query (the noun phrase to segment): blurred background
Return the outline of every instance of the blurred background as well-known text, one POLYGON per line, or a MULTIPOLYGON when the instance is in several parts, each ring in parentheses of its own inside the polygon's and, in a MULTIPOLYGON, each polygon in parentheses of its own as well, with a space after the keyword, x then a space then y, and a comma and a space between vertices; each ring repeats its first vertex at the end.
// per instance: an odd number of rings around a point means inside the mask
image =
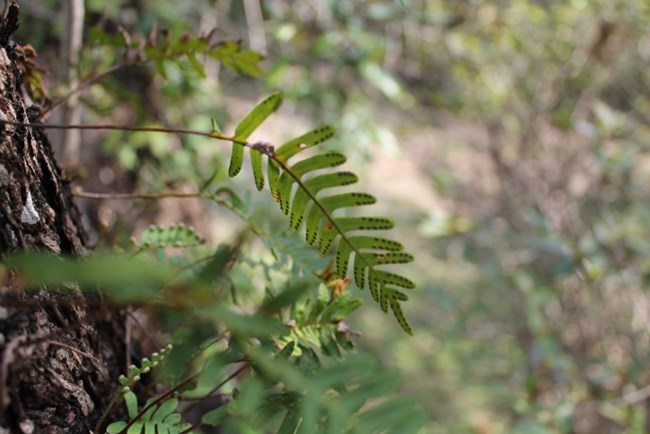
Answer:
MULTIPOLYGON (((258 139, 277 144, 326 122, 340 129, 328 146, 345 152, 365 189, 380 199, 372 211, 397 220, 395 235, 418 258, 407 273, 420 285, 404 308, 415 328, 415 338, 406 338, 394 321, 369 304, 353 315, 353 328, 360 331, 359 346, 402 372, 404 392, 418 397, 431 415, 425 433, 650 433, 650 300, 646 292, 650 276, 650 26, 650 3, 646 0, 412 0, 192 1, 150 0, 23 0, 19 43, 33 45, 45 84, 32 83, 33 99, 48 108, 73 88, 123 62, 125 39, 144 40, 150 32, 209 34, 219 40, 243 41, 243 46, 264 54, 263 70, 234 71, 208 59, 200 59, 205 71, 181 61, 158 68, 140 64, 116 69, 46 114, 49 122, 161 125, 208 130, 213 117, 227 132, 261 98, 274 89, 285 93, 285 105, 254 135, 258 139), (74 51, 74 4, 83 6, 82 47, 74 51)), ((251 175, 227 181, 228 147, 196 137, 92 131, 73 139, 51 133, 62 163, 84 190, 102 192, 196 191, 196 182, 210 177, 243 193, 250 191, 250 220, 283 231, 287 223, 268 198, 255 194, 251 175), (71 139, 80 145, 64 149, 71 139)), ((104 246, 125 241, 150 223, 189 222, 213 243, 234 239, 246 223, 226 211, 198 201, 142 203, 80 201, 92 245, 104 246)))

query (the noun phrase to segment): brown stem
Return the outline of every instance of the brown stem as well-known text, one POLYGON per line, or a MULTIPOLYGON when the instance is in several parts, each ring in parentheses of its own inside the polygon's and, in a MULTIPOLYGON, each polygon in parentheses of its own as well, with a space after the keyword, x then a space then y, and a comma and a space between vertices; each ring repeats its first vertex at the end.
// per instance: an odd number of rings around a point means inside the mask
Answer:
POLYGON ((150 132, 163 133, 184 134, 200 136, 217 139, 239 144, 245 147, 256 149, 254 145, 244 140, 240 140, 233 137, 227 136, 215 131, 210 132, 190 129, 165 127, 152 127, 125 125, 105 124, 86 124, 82 125, 76 124, 54 124, 26 123, 4 120, 0 120, 0 124, 33 128, 56 129, 102 130, 113 130, 135 132, 150 132))
POLYGON ((91 199, 108 200, 106 199, 125 200, 133 200, 138 199, 153 200, 157 200, 171 198, 208 198, 207 195, 199 193, 185 193, 175 192, 153 193, 146 194, 130 193, 99 193, 77 190, 72 193, 74 197, 79 197, 91 199))

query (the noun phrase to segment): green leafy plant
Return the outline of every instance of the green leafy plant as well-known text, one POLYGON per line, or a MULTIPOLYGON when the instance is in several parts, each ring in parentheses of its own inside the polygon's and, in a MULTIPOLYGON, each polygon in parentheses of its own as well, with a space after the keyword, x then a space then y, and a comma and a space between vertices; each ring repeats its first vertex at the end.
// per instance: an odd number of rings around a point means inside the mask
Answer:
MULTIPOLYGON (((137 397, 134 393, 129 391, 124 394, 124 398, 127 408, 129 417, 134 421, 128 428, 128 433, 147 433, 170 434, 191 433, 191 424, 181 422, 182 416, 176 411, 179 401, 175 398, 171 398, 158 405, 153 405, 155 398, 148 400, 144 408, 150 408, 141 415, 138 409, 137 397)), ((106 432, 109 434, 117 434, 123 432, 129 424, 126 422, 115 422, 107 427, 106 432)))
MULTIPOLYGON (((264 258, 241 255, 246 243, 243 235, 232 245, 209 246, 194 228, 179 224, 166 227, 150 226, 126 248, 126 255, 102 252, 76 259, 30 254, 10 256, 5 263, 21 274, 21 281, 27 288, 73 286, 94 293, 99 287, 112 303, 143 311, 174 345, 139 361, 117 380, 117 392, 96 425, 95 432, 122 433, 191 433, 203 426, 217 426, 225 432, 332 433, 415 433, 423 423, 423 413, 411 398, 393 396, 398 385, 397 373, 383 368, 372 356, 354 354, 356 333, 344 321, 363 304, 349 290, 348 269, 353 269, 353 282, 361 289, 368 288, 385 313, 390 308, 404 331, 413 334, 399 304, 409 298, 403 290, 415 288, 414 282, 384 266, 412 262, 412 257, 399 242, 374 235, 373 231, 392 229, 394 223, 386 218, 357 216, 357 207, 373 204, 377 199, 364 192, 344 192, 342 188, 357 182, 357 175, 347 171, 331 171, 347 160, 340 152, 323 152, 303 158, 303 152, 329 140, 337 130, 331 125, 322 126, 277 147, 267 142, 252 142, 248 139, 282 103, 282 94, 274 93, 257 105, 236 127, 232 136, 222 133, 213 121, 212 130, 110 125, 43 125, 12 123, 21 127, 68 128, 194 135, 233 143, 228 173, 232 178, 242 170, 246 147, 249 151, 255 187, 261 191, 267 183, 293 233, 304 226, 305 243, 287 230, 267 229, 249 215, 244 201, 214 175, 196 184, 196 193, 101 194, 77 191, 73 194, 94 199, 158 200, 168 198, 200 198, 210 200, 235 212, 266 244, 268 251, 264 258), (167 387, 157 395, 150 386, 135 384, 164 359, 152 380, 167 387), (220 402, 203 408, 198 419, 190 412, 217 396, 220 402), (124 400, 127 416, 117 414, 115 405, 124 400), (328 189, 339 189, 337 194, 325 194, 328 189), (256 292, 262 282, 263 298, 256 292)), ((260 56, 230 42, 214 43, 212 34, 196 38, 185 35, 177 38, 153 30, 147 40, 132 41, 126 32, 114 40, 97 33, 90 39, 110 50, 125 49, 121 62, 83 82, 83 86, 122 66, 150 62, 155 63, 159 74, 165 78, 165 65, 186 59, 197 76, 206 75, 198 55, 215 58, 225 65, 250 75, 259 74, 260 56)))
MULTIPOLYGON (((413 333, 398 304, 408 298, 399 288, 412 289, 415 285, 406 277, 378 268, 383 265, 407 263, 413 259, 397 241, 371 235, 358 235, 359 231, 392 229, 392 221, 380 217, 335 216, 337 210, 375 203, 375 197, 357 192, 318 196, 324 190, 353 184, 358 178, 351 172, 329 172, 346 160, 342 154, 328 151, 294 162, 292 157, 329 139, 336 130, 330 126, 319 127, 278 147, 262 142, 248 143, 248 138, 279 106, 283 97, 276 92, 257 105, 237 126, 232 138, 214 128, 209 132, 155 127, 123 127, 111 125, 53 126, 192 134, 233 142, 229 174, 235 177, 242 167, 245 147, 249 149, 256 187, 261 190, 265 183, 263 160, 267 159, 266 173, 271 193, 289 219, 289 227, 294 232, 304 223, 307 246, 317 243, 319 255, 313 256, 280 240, 289 240, 291 234, 268 236, 271 252, 278 258, 288 255, 295 266, 283 272, 284 260, 266 267, 267 295, 257 306, 255 315, 243 315, 223 302, 228 285, 235 305, 252 278, 250 271, 238 272, 239 267, 256 267, 255 262, 236 260, 238 247, 220 246, 215 251, 199 259, 166 257, 163 247, 200 248, 203 240, 193 229, 179 224, 166 228, 152 226, 146 229, 134 244, 138 253, 154 247, 159 253, 139 260, 99 255, 79 260, 27 255, 11 257, 7 263, 23 274, 26 286, 79 283, 83 289, 101 287, 116 301, 149 305, 165 329, 178 330, 171 338, 179 349, 170 355, 171 390, 151 399, 141 408, 130 386, 150 364, 147 360, 119 381, 130 419, 109 424, 109 433, 188 432, 193 431, 176 409, 185 392, 205 400, 236 378, 230 375, 214 386, 214 378, 240 364, 235 372, 248 371, 247 379, 241 382, 229 401, 203 416, 201 425, 219 425, 236 432, 257 431, 274 426, 279 433, 310 432, 415 432, 422 423, 422 412, 409 400, 391 399, 375 407, 366 404, 383 397, 397 386, 395 374, 383 371, 373 358, 352 355, 354 333, 343 321, 362 304, 347 291, 349 262, 353 262, 354 281, 361 290, 366 286, 385 312, 390 307, 402 328, 409 334, 413 333), (220 334, 219 328, 228 332, 228 347, 214 352, 205 342, 220 334), (321 260, 336 243, 336 255, 333 266, 321 260), (287 279, 279 291, 272 291, 278 271, 287 279), (192 309, 192 316, 181 316, 178 309, 192 309), (302 278, 292 274, 296 266, 302 269, 302 278), (196 379, 197 389, 185 390, 196 379)), ((247 219, 243 203, 232 190, 214 189, 208 180, 198 193, 168 193, 115 196, 124 199, 150 199, 199 197, 215 201, 247 219)), ((85 197, 108 198, 112 195, 89 195, 85 197)))
POLYGON ((140 63, 146 61, 150 61, 154 63, 159 74, 166 78, 165 62, 177 62, 185 58, 193 70, 200 76, 205 78, 206 74, 204 66, 197 56, 202 55, 218 60, 228 67, 251 76, 261 75, 262 70, 259 64, 263 57, 255 51, 243 49, 241 42, 225 40, 215 40, 216 28, 205 34, 197 36, 186 33, 179 35, 173 35, 167 30, 158 31, 154 25, 145 40, 142 36, 132 36, 122 28, 121 37, 105 33, 100 27, 94 27, 90 33, 89 44, 98 44, 104 48, 109 47, 123 49, 122 62, 126 64, 140 63))
MULTIPOLYGON (((291 163, 290 159, 307 149, 317 146, 333 136, 336 128, 328 125, 317 128, 303 135, 288 141, 277 148, 268 142, 247 142, 248 137, 281 105, 283 95, 277 91, 259 103, 236 127, 234 136, 228 136, 215 128, 215 121, 211 132, 175 128, 108 125, 47 125, 48 128, 101 129, 191 134, 233 142, 228 174, 232 177, 236 176, 242 168, 245 148, 250 150, 251 164, 257 190, 263 190, 265 182, 263 167, 263 157, 267 158, 267 173, 270 190, 285 215, 289 214, 291 230, 297 230, 305 221, 305 236, 308 246, 316 243, 321 254, 326 255, 338 239, 335 264, 338 277, 345 278, 354 253, 353 267, 354 283, 361 289, 368 287, 373 298, 385 313, 390 308, 403 330, 412 336, 413 331, 402 310, 400 303, 408 300, 408 295, 400 289, 414 289, 415 285, 410 279, 378 267, 391 264, 403 264, 413 261, 413 256, 405 252, 402 244, 393 240, 373 235, 357 235, 358 231, 374 231, 391 229, 394 225, 391 220, 379 217, 335 216, 337 210, 373 204, 377 201, 371 194, 360 192, 351 192, 322 197, 317 197, 323 190, 350 185, 357 182, 357 176, 351 172, 342 171, 313 174, 313 172, 330 169, 341 165, 347 160, 343 154, 336 152, 325 152, 291 163)), ((211 194, 201 192, 194 194, 170 194, 170 197, 199 197, 212 198, 211 194)), ((3 121, 6 125, 35 126, 31 124, 3 121)), ((162 198, 166 196, 162 194, 137 197, 162 198)))
MULTIPOLYGON (((390 307, 399 324, 408 334, 412 334, 412 330, 401 309, 400 302, 408 300, 408 295, 396 288, 412 289, 416 287, 412 281, 400 275, 377 268, 382 265, 408 263, 414 259, 411 255, 404 252, 402 244, 389 239, 366 235, 354 235, 349 233, 360 231, 392 229, 394 223, 386 218, 372 217, 338 217, 333 215, 337 209, 350 208, 376 203, 376 199, 367 193, 351 192, 318 198, 318 194, 323 190, 350 185, 357 181, 357 176, 350 172, 333 172, 306 177, 316 171, 337 167, 346 161, 345 155, 334 152, 321 153, 291 164, 290 159, 305 150, 321 144, 335 134, 335 128, 328 125, 318 128, 285 143, 276 149, 273 145, 261 142, 251 143, 246 141, 251 134, 270 115, 279 108, 283 98, 280 93, 274 93, 262 101, 237 125, 234 136, 229 171, 231 177, 236 176, 242 168, 245 147, 249 148, 252 168, 257 189, 262 190, 265 183, 262 159, 267 158, 267 176, 272 195, 279 202, 282 212, 290 216, 290 228, 296 231, 305 220, 305 241, 310 245, 316 243, 321 254, 326 255, 339 237, 336 258, 336 272, 341 277, 346 277, 351 257, 354 252, 354 282, 361 289, 368 286, 375 301, 379 302, 384 313, 390 307)), ((217 138, 227 138, 220 131, 215 130, 211 133, 217 138)))
POLYGON ((195 230, 181 223, 165 228, 158 226, 149 226, 140 236, 136 242, 135 238, 133 241, 135 245, 141 248, 185 247, 193 246, 205 243, 205 240, 195 232, 195 230))
MULTIPOLYGON (((159 364, 172 349, 172 345, 170 343, 159 351, 152 354, 150 358, 141 359, 140 367, 133 365, 129 366, 128 375, 122 375, 118 378, 121 388, 115 395, 98 421, 95 428, 98 433, 103 422, 118 401, 120 396, 123 396, 129 416, 137 424, 133 424, 134 428, 128 432, 153 432, 176 433, 176 429, 185 429, 188 427, 179 423, 181 418, 179 414, 173 415, 173 410, 177 404, 169 411, 170 403, 163 408, 162 405, 155 407, 152 399, 147 403, 154 411, 145 411, 140 417, 137 407, 137 398, 131 390, 134 384, 140 381, 142 374, 148 373, 159 364)), ((117 433, 127 428, 127 422, 114 422, 107 427, 107 433, 117 433)))

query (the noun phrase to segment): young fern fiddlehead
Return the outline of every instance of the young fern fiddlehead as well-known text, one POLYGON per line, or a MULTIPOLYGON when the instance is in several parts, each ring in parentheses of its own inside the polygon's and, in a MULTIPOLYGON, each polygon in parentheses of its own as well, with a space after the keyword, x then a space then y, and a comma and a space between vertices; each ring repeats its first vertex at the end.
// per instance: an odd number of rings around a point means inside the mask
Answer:
MULTIPOLYGON (((380 265, 409 263, 414 258, 403 251, 404 247, 396 241, 371 235, 358 235, 359 231, 392 229, 394 225, 391 220, 377 217, 338 217, 333 214, 338 209, 354 207, 376 203, 376 198, 366 193, 354 192, 318 197, 323 190, 353 184, 358 180, 355 174, 343 171, 314 174, 314 172, 339 166, 346 161, 345 155, 334 152, 321 153, 298 161, 294 163, 290 160, 304 150, 319 145, 334 135, 335 127, 327 125, 320 127, 287 142, 276 149, 271 144, 261 143, 248 144, 247 139, 282 103, 282 94, 273 93, 256 106, 236 127, 228 175, 234 178, 242 169, 245 146, 250 148, 250 156, 255 183, 258 191, 264 188, 263 157, 267 156, 267 173, 269 186, 274 199, 278 202, 283 213, 290 216, 290 228, 295 231, 305 222, 306 244, 313 245, 316 241, 321 255, 327 254, 338 238, 336 249, 336 272, 342 279, 346 276, 350 262, 354 262, 353 271, 355 284, 361 289, 368 286, 374 300, 378 302, 385 313, 390 308, 401 327, 409 334, 413 334, 412 328, 403 314, 400 303, 409 299, 402 289, 415 289, 415 284, 405 277, 379 268, 380 265)), ((214 137, 225 138, 219 131, 213 131, 214 137)))

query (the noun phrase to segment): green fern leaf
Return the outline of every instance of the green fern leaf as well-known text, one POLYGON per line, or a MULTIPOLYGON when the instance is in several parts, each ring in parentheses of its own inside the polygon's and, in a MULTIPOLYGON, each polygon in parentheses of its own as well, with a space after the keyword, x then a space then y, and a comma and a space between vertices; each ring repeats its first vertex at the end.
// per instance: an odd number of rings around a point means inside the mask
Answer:
MULTIPOLYGON (((278 191, 278 198, 280 202, 282 211, 285 215, 289 213, 290 207, 291 191, 296 179, 301 177, 315 170, 327 168, 332 168, 345 163, 346 157, 339 153, 332 152, 318 155, 308 158, 297 163, 288 170, 285 170, 280 177, 278 191)), ((306 193, 306 188, 304 189, 306 193)))
MULTIPOLYGON (((350 172, 335 172, 316 176, 305 181, 306 189, 310 190, 313 194, 317 194, 324 189, 333 187, 349 185, 358 182, 357 176, 350 172)), ((290 226, 292 230, 296 230, 302 222, 306 208, 309 203, 310 199, 306 191, 302 189, 298 189, 295 194, 290 213, 290 226)))
POLYGON ((181 223, 166 228, 152 225, 147 228, 141 235, 135 244, 142 248, 154 248, 177 247, 188 247, 201 244, 206 241, 195 232, 193 228, 188 227, 181 223))
MULTIPOLYGON (((376 199, 371 195, 364 193, 347 193, 339 195, 331 196, 322 199, 321 203, 324 208, 330 212, 342 208, 373 204, 376 203, 376 199)), ((306 227, 306 241, 311 246, 316 240, 320 227, 320 222, 326 216, 322 208, 315 205, 311 207, 307 218, 306 227)), ((325 230, 336 231, 341 234, 340 228, 336 225, 336 221, 328 218, 329 222, 325 226, 325 230)), ((321 254, 326 254, 329 249, 329 245, 326 249, 320 248, 321 254)))
POLYGON ((251 163, 253 171, 256 188, 260 191, 264 188, 263 161, 262 163, 262 153, 257 151, 251 151, 250 155, 251 159, 251 163))
POLYGON ((279 191, 280 183, 280 167, 278 163, 273 159, 269 159, 267 165, 267 170, 269 185, 270 191, 271 189, 272 196, 276 201, 280 201, 279 191))
MULTIPOLYGON (((277 92, 272 94, 257 105, 236 127, 234 140, 239 142, 246 141, 250 135, 269 115, 278 109, 282 102, 283 97, 281 93, 277 92)), ((229 176, 233 177, 237 175, 241 169, 243 162, 244 150, 244 146, 239 143, 233 143, 232 152, 229 170, 229 176)), ((253 170, 256 176, 261 176, 261 163, 258 168, 253 164, 253 170)))
MULTIPOLYGON (((364 249, 382 250, 396 252, 403 250, 403 246, 399 243, 395 241, 378 237, 366 236, 356 236, 352 237, 348 237, 348 243, 339 246, 336 262, 337 268, 337 274, 344 277, 347 273, 347 269, 352 251, 352 246, 356 246, 357 251, 361 252, 364 249)), ((360 287, 359 283, 355 282, 360 288, 363 288, 363 283, 360 287)), ((363 266, 363 260, 360 265, 363 266)))
POLYGON ((405 294, 392 288, 414 289, 415 283, 401 275, 376 268, 386 264, 399 264, 411 262, 414 257, 402 251, 404 247, 396 241, 374 236, 352 234, 357 231, 389 230, 394 226, 392 221, 378 217, 338 217, 333 214, 338 210, 376 203, 376 198, 366 193, 353 192, 319 196, 323 190, 349 185, 358 181, 357 176, 349 172, 331 172, 314 174, 313 172, 331 169, 346 162, 345 155, 335 152, 319 153, 291 164, 290 160, 304 150, 311 148, 329 139, 335 132, 335 128, 328 125, 315 129, 285 143, 276 149, 267 144, 245 142, 249 135, 281 104, 282 96, 276 92, 256 106, 236 128, 229 174, 234 177, 242 167, 244 146, 251 148, 251 158, 256 187, 261 190, 264 185, 262 157, 267 156, 267 175, 271 192, 284 214, 290 216, 289 227, 295 231, 304 223, 306 244, 312 245, 318 241, 318 250, 325 256, 336 243, 336 272, 341 277, 345 277, 354 252, 354 282, 361 289, 368 287, 374 300, 378 302, 385 313, 390 308, 401 327, 411 335, 412 329, 406 320, 399 304, 407 298, 405 294))
MULTIPOLYGON (((160 405, 153 406, 142 415, 139 420, 133 422, 127 431, 127 434, 174 434, 187 433, 192 424, 186 423, 182 423, 182 416, 176 411, 178 404, 178 400, 174 398, 163 401, 160 405)), ((137 417, 138 411, 137 397, 130 391, 124 394, 124 399, 127 406, 129 417, 133 419, 137 417)), ((121 421, 110 424, 107 428, 107 433, 112 434, 120 433, 127 426, 126 422, 121 421)), ((153 402, 154 398, 147 400, 147 406, 153 402)))
POLYGON ((285 161, 303 150, 317 145, 332 137, 336 132, 336 127, 329 125, 325 125, 309 132, 301 136, 291 140, 285 143, 276 150, 276 157, 285 161))
POLYGON ((301 420, 299 413, 296 407, 294 407, 286 413, 280 426, 278 429, 277 434, 294 434, 297 430, 301 420))

